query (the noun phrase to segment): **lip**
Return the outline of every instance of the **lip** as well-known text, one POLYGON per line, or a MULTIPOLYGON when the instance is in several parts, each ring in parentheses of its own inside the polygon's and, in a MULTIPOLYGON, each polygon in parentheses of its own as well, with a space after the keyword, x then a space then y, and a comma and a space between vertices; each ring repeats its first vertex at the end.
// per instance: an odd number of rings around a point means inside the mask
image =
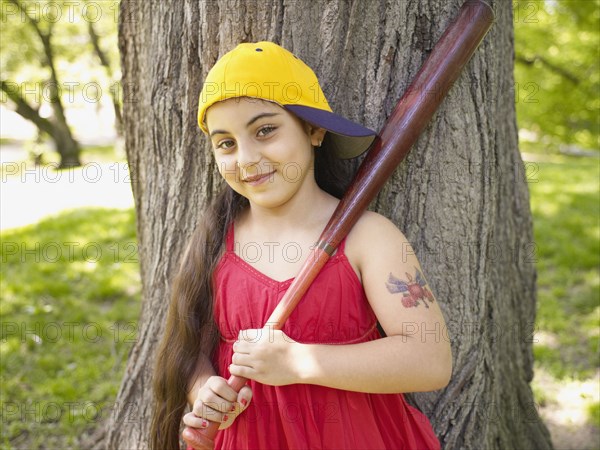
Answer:
POLYGON ((270 172, 265 174, 259 174, 249 177, 242 179, 242 181, 253 186, 262 184, 269 180, 269 179, 275 172, 274 170, 270 172))

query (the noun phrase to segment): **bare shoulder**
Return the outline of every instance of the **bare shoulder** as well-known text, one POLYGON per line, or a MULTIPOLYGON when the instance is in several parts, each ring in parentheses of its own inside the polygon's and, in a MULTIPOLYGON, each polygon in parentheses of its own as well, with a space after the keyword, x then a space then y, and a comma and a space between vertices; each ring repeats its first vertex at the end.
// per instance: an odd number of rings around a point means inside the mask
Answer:
POLYGON ((404 235, 390 220, 376 213, 365 213, 358 222, 348 237, 346 254, 350 262, 359 274, 366 296, 380 324, 388 336, 405 334, 404 325, 417 323, 422 324, 428 329, 443 329, 444 319, 423 269, 412 246, 404 235))
POLYGON ((393 222, 384 216, 378 213, 370 211, 365 211, 359 219, 353 229, 352 232, 358 235, 369 233, 373 234, 373 232, 379 228, 384 232, 394 233, 395 232, 402 234, 393 222))
POLYGON ((365 264, 377 257, 382 257, 390 252, 397 255, 401 252, 412 253, 412 247, 403 233, 392 221, 382 215, 375 212, 366 211, 357 222, 349 234, 346 243, 346 254, 352 265, 357 269, 360 274, 364 268, 365 264))

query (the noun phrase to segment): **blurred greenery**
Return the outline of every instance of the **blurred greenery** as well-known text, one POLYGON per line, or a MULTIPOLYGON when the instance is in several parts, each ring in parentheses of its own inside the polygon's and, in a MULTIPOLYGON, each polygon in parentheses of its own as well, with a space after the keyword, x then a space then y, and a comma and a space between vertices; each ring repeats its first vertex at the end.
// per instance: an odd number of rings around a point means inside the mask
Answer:
POLYGON ((2 432, 5 448, 80 448, 78 439, 91 431, 110 414, 130 348, 136 338, 136 323, 140 309, 140 286, 134 211, 88 208, 65 212, 32 225, 2 232, 2 304, 0 310, 2 323, 0 341, 0 379, 2 387, 2 432))
POLYGON ((519 128, 528 130, 533 134, 528 140, 538 141, 545 145, 530 145, 528 149, 541 149, 545 152, 555 152, 562 146, 568 145, 595 150, 599 149, 600 107, 600 0, 532 1, 513 1, 515 33, 515 98, 519 128))
POLYGON ((597 426, 600 427, 600 403, 597 402, 590 406, 588 413, 592 420, 592 423, 597 426))
POLYGON ((536 162, 537 168, 536 177, 529 184, 535 236, 538 277, 538 310, 536 322, 539 330, 552 337, 550 341, 533 345, 536 361, 558 379, 572 378, 581 380, 593 376, 598 369, 600 314, 600 222, 600 204, 598 196, 600 189, 600 159, 569 157, 555 157, 549 162, 536 162))
MULTIPOLYGON (((38 26, 45 32, 52 31, 52 46, 63 86, 63 100, 69 100, 69 82, 73 87, 73 91, 81 98, 82 89, 86 83, 97 82, 108 89, 109 83, 105 71, 99 64, 92 45, 87 28, 88 21, 92 22, 97 33, 101 38, 103 50, 107 53, 112 64, 117 68, 119 61, 117 39, 117 15, 119 3, 117 0, 101 1, 35 0, 22 2, 31 16, 39 21, 38 26)), ((37 95, 31 94, 26 98, 31 101, 36 99, 44 100, 42 93, 42 84, 50 79, 49 69, 46 64, 41 41, 27 21, 9 0, 0 0, 0 18, 2 25, 2 39, 0 39, 0 72, 3 78, 19 83, 26 83, 28 88, 37 90, 37 95)))
POLYGON ((114 108, 116 133, 121 134, 121 91, 119 82, 117 32, 119 2, 115 0, 106 1, 0 0, 0 20, 2 24, 2 38, 0 42, 0 103, 9 103, 20 116, 34 124, 38 131, 38 137, 48 137, 54 142, 54 149, 60 156, 61 167, 80 166, 80 148, 69 125, 66 111, 88 103, 99 106, 106 95, 114 108))

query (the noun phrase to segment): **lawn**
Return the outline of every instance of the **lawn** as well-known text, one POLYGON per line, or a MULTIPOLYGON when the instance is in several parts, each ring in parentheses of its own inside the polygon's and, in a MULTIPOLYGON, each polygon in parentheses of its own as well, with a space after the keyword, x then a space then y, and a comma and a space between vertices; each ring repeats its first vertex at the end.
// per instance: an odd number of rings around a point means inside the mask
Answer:
POLYGON ((535 162, 539 167, 536 183, 530 183, 531 205, 534 218, 534 232, 537 251, 538 289, 538 308, 537 325, 542 334, 541 342, 534 346, 535 357, 540 366, 548 370, 557 379, 573 378, 580 380, 592 377, 598 369, 600 300, 600 244, 599 204, 600 180, 599 160, 595 158, 555 158, 554 162, 535 162))
POLYGON ((109 413, 114 401, 130 347, 136 338, 136 322, 140 309, 140 286, 134 210, 81 209, 60 214, 33 225, 2 232, 2 267, 1 271, 2 287, 0 362, 2 393, 2 448, 29 449, 56 449, 79 448, 79 438, 99 424, 109 413))
POLYGON ((535 377, 532 384, 537 405, 552 434, 555 448, 596 449, 600 440, 599 365, 600 289, 600 161, 598 157, 546 156, 534 155, 528 165, 536 170, 529 183, 536 249, 538 298, 534 347, 535 365, 535 377))
MULTIPOLYGON (((80 438, 89 433, 110 413, 130 348, 136 337, 136 320, 141 309, 134 210, 87 208, 65 212, 32 225, 2 232, 2 294, 0 342, 2 397, 2 445, 6 449, 79 448, 80 438)), ((542 407, 561 406, 558 397, 540 381, 539 373, 556 385, 594 380, 598 372, 599 335, 599 198, 600 160, 596 158, 552 157, 535 163, 535 175, 529 178, 534 225, 538 274, 538 313, 534 353, 536 357, 536 378, 533 384, 536 400, 542 407)), ((585 426, 597 427, 599 411, 598 401, 589 398, 582 404, 585 426)))

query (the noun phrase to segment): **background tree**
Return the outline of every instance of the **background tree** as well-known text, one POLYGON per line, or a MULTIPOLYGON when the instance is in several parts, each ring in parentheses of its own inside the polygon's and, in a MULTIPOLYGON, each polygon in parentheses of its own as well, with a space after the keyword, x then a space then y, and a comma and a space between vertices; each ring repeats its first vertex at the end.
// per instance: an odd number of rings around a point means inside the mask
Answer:
MULTIPOLYGON (((101 37, 97 30, 98 26, 93 20, 87 20, 87 28, 91 43, 95 53, 100 63, 105 70, 107 76, 111 83, 109 91, 112 101, 115 118, 116 135, 121 136, 123 128, 121 111, 122 105, 121 91, 120 86, 115 77, 114 63, 112 61, 116 55, 111 56, 109 51, 104 50, 101 44, 101 37)), ((107 29, 104 34, 111 36, 112 34, 114 22, 108 22, 110 27, 106 27, 106 20, 103 27, 107 29)), ((90 0, 85 0, 88 4, 90 0)))
POLYGON ((566 1, 527 1, 514 3, 515 25, 516 38, 520 44, 516 49, 515 77, 522 81, 514 87, 519 126, 533 133, 532 140, 541 140, 549 151, 568 145, 598 150, 600 135, 600 66, 598 50, 600 35, 600 0, 570 0, 566 1))
POLYGON ((67 120, 66 109, 74 104, 76 98, 86 98, 88 83, 93 82, 101 89, 110 83, 113 89, 106 89, 113 97, 116 119, 117 131, 120 127, 120 111, 118 83, 112 79, 117 70, 111 67, 110 60, 117 60, 116 45, 107 45, 108 51, 102 50, 101 36, 113 37, 116 42, 116 23, 118 2, 95 2, 2 0, 0 12, 3 28, 0 49, 2 54, 0 87, 3 92, 2 103, 10 101, 18 114, 35 125, 40 133, 49 137, 60 156, 60 167, 79 166, 80 147, 67 120), (92 68, 99 63, 90 61, 95 54, 108 75, 98 75, 92 68), (75 64, 86 66, 85 70, 72 70, 75 64), (44 111, 45 104, 50 107, 51 112, 44 111))
POLYGON ((22 4, 20 0, 5 0, 2 5, 2 23, 9 21, 13 27, 20 22, 32 27, 39 40, 38 47, 41 45, 40 61, 43 67, 48 69, 48 77, 44 91, 53 110, 53 116, 50 121, 41 115, 38 107, 30 105, 23 92, 23 86, 3 78, 0 82, 0 87, 15 104, 17 113, 37 126, 39 130, 49 135, 54 142, 56 150, 61 156, 60 167, 80 166, 79 156, 80 150, 79 143, 75 140, 67 123, 61 93, 62 86, 56 69, 55 56, 52 39, 57 16, 56 10, 47 9, 47 14, 37 13, 42 10, 37 8, 29 9, 27 3, 22 4), (10 10, 9 5, 15 7, 10 10))
MULTIPOLYGON (((155 349, 163 329, 171 279, 185 243, 219 182, 208 144, 196 125, 197 97, 206 73, 219 56, 241 41, 274 40, 296 53, 315 69, 334 110, 378 130, 461 4, 460 0, 423 0, 415 2, 310 1, 205 1, 185 0, 178 4, 124 0, 121 5, 120 41, 125 87, 124 122, 128 160, 133 174, 144 302, 139 324, 138 340, 131 353, 112 419, 109 425, 108 448, 145 448, 152 400, 150 375, 155 349)), ((531 343, 535 313, 535 248, 524 167, 518 150, 513 91, 513 21, 511 3, 497 2, 497 23, 409 156, 371 206, 392 219, 413 243, 447 319, 454 353, 454 372, 450 385, 443 391, 412 396, 414 402, 430 417, 444 448, 551 448, 549 434, 539 418, 529 385, 533 376, 531 343)), ((448 330, 418 330, 445 338, 448 330)))

